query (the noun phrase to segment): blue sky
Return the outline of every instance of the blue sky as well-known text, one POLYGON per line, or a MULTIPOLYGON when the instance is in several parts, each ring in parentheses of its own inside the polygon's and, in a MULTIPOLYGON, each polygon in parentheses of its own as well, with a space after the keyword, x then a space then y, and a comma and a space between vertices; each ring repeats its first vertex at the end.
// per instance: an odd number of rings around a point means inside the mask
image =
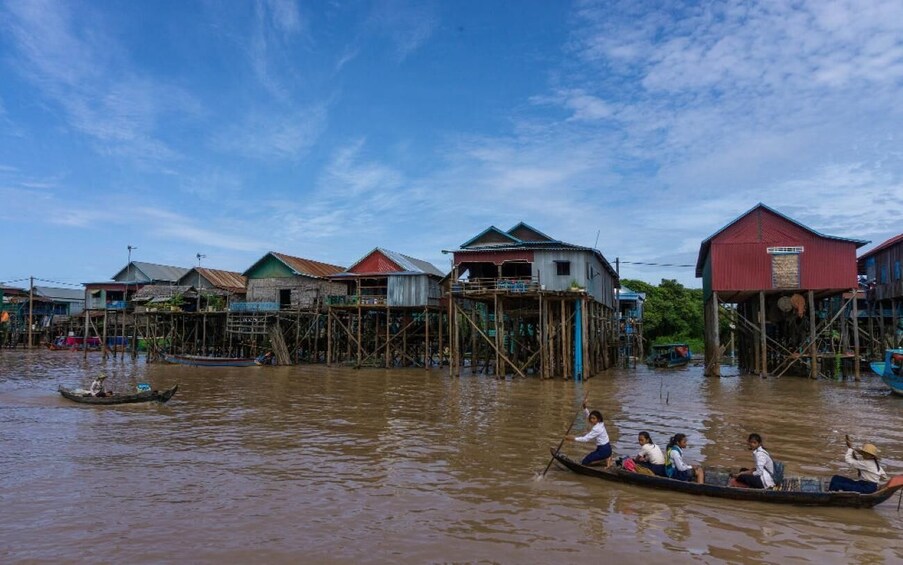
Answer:
MULTIPOLYGON (((107 280, 126 263, 128 244, 136 246, 132 259, 190 267, 204 253, 204 266, 242 271, 269 249, 348 266, 376 245, 426 259, 447 271, 449 258, 440 251, 454 248, 491 224, 507 229, 521 220, 570 243, 597 245, 610 260, 694 265, 700 241, 760 201, 826 234, 880 241, 903 231, 903 2, 879 1, 764 3, 732 1, 714 3, 409 1, 347 2, 64 2, 0 1, 0 282, 31 276, 67 282, 107 280)), ((698 287, 692 269, 623 264, 621 276, 654 282, 667 277, 698 287)))

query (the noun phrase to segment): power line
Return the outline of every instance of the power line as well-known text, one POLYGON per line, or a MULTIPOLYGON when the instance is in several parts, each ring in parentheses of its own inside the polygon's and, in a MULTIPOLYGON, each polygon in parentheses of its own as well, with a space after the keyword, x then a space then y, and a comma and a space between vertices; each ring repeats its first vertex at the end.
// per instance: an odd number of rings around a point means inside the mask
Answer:
POLYGON ((689 264, 673 264, 667 263, 645 262, 641 262, 623 261, 623 260, 619 263, 624 264, 640 265, 649 266, 663 266, 668 267, 691 268, 695 268, 695 265, 689 264))

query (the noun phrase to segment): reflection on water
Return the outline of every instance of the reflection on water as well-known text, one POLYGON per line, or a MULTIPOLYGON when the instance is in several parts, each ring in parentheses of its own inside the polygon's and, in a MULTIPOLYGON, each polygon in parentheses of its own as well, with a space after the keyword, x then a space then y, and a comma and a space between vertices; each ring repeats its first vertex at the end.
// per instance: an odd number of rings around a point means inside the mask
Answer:
MULTIPOLYGON (((553 467, 542 481, 536 478, 548 461, 547 446, 558 443, 587 388, 591 406, 603 410, 617 455, 634 453, 636 433, 646 429, 661 446, 676 431, 689 435, 688 459, 709 464, 750 465, 744 437, 753 430, 763 435, 770 452, 787 463, 787 472, 828 474, 842 470, 843 434, 879 444, 891 474, 903 471, 903 398, 890 396, 875 376, 856 383, 746 377, 705 380, 697 367, 655 373, 644 368, 606 373, 585 383, 469 377, 451 379, 441 371, 392 371, 313 367, 198 368, 103 360, 65 352, 0 351, 0 497, 0 553, 4 561, 211 562, 242 561, 351 563, 473 561, 540 563, 626 557, 642 552, 649 562, 722 561, 750 563, 801 561, 881 563, 903 559, 897 543, 903 531, 894 500, 872 510, 795 508, 701 498, 602 482, 553 467), (109 374, 108 386, 126 388, 145 381, 159 388, 180 382, 179 393, 167 405, 86 406, 65 401, 55 391, 58 384, 85 386, 100 369, 109 374)), ((569 445, 571 455, 583 455, 584 446, 569 445)))

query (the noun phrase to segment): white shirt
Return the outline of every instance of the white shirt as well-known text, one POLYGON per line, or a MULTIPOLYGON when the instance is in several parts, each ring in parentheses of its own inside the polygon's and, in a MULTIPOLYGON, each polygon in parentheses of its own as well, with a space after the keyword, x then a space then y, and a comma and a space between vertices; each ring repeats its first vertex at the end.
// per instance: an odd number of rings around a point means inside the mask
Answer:
POLYGON ((848 449, 845 458, 850 467, 859 471, 860 479, 871 482, 876 483, 887 479, 887 475, 884 469, 873 459, 857 459, 853 449, 848 449))
POLYGON ((678 471, 684 471, 691 470, 693 467, 685 463, 682 458, 682 450, 677 446, 671 447, 670 456, 671 465, 678 471))
POLYGON ((92 383, 90 387, 90 393, 93 395, 103 391, 103 381, 99 379, 95 379, 92 383))
MULTIPOLYGON (((609 443, 609 437, 603 422, 599 422, 593 426, 593 427, 586 435, 575 437, 575 441, 582 442, 590 442, 595 440, 597 446, 602 446, 609 443)), ((588 409, 584 409, 585 413, 588 417, 590 412, 588 409)))
POLYGON ((643 444, 640 451, 637 455, 637 457, 645 457, 645 461, 652 464, 661 465, 665 464, 665 458, 663 453, 657 445, 652 443, 643 444))
POLYGON ((760 477, 765 488, 770 488, 776 486, 773 478, 774 470, 774 465, 772 459, 765 449, 760 446, 753 451, 753 454, 756 465, 756 470, 752 474, 760 477))

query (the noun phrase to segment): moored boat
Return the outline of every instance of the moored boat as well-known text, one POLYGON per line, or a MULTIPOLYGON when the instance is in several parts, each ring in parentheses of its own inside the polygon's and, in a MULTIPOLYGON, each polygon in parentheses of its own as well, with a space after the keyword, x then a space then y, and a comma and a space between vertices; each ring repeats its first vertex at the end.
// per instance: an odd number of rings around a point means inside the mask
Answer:
POLYGON ((614 466, 609 469, 585 466, 550 448, 553 458, 566 468, 579 474, 616 482, 644 487, 680 492, 689 494, 722 498, 808 506, 869 508, 887 500, 903 487, 903 476, 895 476, 882 487, 872 494, 826 490, 827 481, 819 477, 783 477, 778 488, 769 490, 731 487, 727 486, 729 471, 715 468, 705 468, 705 483, 701 484, 628 471, 614 466))
POLYGON ((85 391, 79 391, 73 390, 60 386, 58 390, 63 397, 76 402, 88 404, 103 405, 137 403, 156 401, 163 403, 167 402, 176 392, 178 388, 178 384, 162 391, 156 390, 144 391, 133 394, 111 394, 101 397, 96 397, 85 391))
POLYGON ((215 367, 240 367, 255 366, 257 361, 253 358, 239 358, 217 357, 194 355, 161 354, 165 362, 192 366, 215 367))
MULTIPOLYGON (((882 370, 879 374, 883 382, 895 393, 899 395, 903 395, 903 349, 888 349, 885 353, 885 357, 882 370)), ((872 370, 875 371, 877 363, 872 363, 872 370)))
POLYGON ((692 356, 689 345, 685 343, 673 343, 669 344, 653 345, 651 354, 646 359, 647 365, 660 368, 667 368, 683 366, 688 364, 692 356))

